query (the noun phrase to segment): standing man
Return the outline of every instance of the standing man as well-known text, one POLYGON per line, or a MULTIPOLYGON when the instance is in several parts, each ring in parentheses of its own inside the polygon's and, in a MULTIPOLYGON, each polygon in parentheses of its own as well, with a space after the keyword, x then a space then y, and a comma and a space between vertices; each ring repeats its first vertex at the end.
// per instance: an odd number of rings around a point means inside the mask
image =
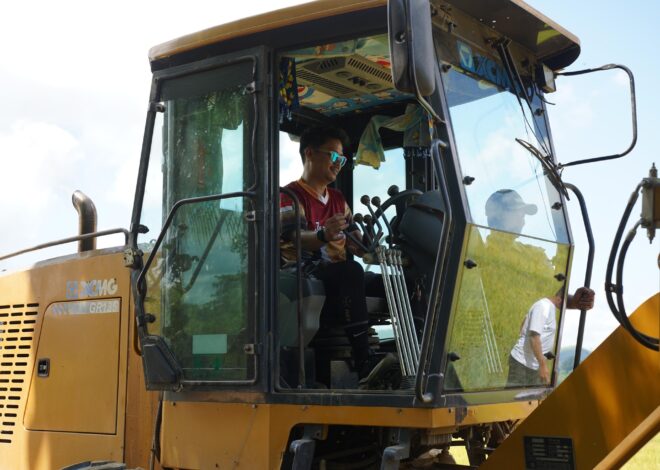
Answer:
MULTIPOLYGON (((336 320, 343 325, 351 344, 356 370, 360 378, 365 378, 374 362, 368 341, 368 318, 365 294, 363 266, 352 260, 347 260, 346 250, 359 256, 364 253, 344 234, 348 230, 358 239, 362 238, 360 231, 350 224, 352 216, 349 206, 341 192, 328 186, 336 180, 337 176, 347 161, 343 151, 348 145, 348 137, 343 130, 335 128, 310 128, 300 136, 300 153, 303 163, 303 173, 300 179, 285 186, 295 193, 300 202, 302 259, 300 265, 306 270, 313 265, 313 274, 324 282, 326 298, 322 314, 323 318, 336 320)), ((281 255, 285 264, 297 264, 295 245, 296 222, 293 201, 283 193, 280 204, 281 240, 281 255)))
MULTIPOLYGON (((546 361, 555 358, 554 351, 556 336, 556 310, 561 308, 564 295, 564 285, 563 287, 552 296, 540 299, 531 306, 521 325, 518 339, 511 351, 509 358, 509 370, 507 382, 507 387, 538 385, 549 385, 551 381, 551 375, 546 361)), ((567 300, 567 308, 576 308, 587 310, 593 309, 594 297, 594 291, 585 287, 580 287, 573 296, 569 296, 567 300)))
MULTIPOLYGON (((526 216, 534 216, 538 210, 536 205, 526 203, 516 191, 509 189, 502 189, 493 193, 487 200, 485 209, 489 227, 502 232, 489 235, 490 244, 495 244, 497 250, 506 254, 509 259, 520 262, 511 264, 528 278, 520 279, 516 286, 519 290, 518 296, 522 298, 522 294, 526 289, 533 295, 533 286, 534 273, 539 279, 552 280, 554 272, 544 251, 538 247, 523 244, 515 240, 523 231, 526 216), (527 268, 536 268, 534 272, 529 272, 527 268)), ((548 385, 551 381, 550 373, 545 359, 554 356, 554 350, 556 334, 556 309, 561 308, 564 295, 565 285, 552 296, 543 298, 533 303, 523 321, 518 338, 509 357, 509 371, 507 386, 548 385)), ((579 287, 573 295, 568 295, 566 302, 566 309, 589 310, 593 308, 595 292, 587 287, 579 287)))
POLYGON ((556 324, 556 309, 561 308, 564 292, 563 286, 554 296, 543 298, 533 304, 524 319, 521 326, 518 340, 513 348, 509 357, 509 370, 507 382, 507 386, 546 385, 550 383, 550 373, 546 360, 555 357, 553 353, 555 340, 556 324))

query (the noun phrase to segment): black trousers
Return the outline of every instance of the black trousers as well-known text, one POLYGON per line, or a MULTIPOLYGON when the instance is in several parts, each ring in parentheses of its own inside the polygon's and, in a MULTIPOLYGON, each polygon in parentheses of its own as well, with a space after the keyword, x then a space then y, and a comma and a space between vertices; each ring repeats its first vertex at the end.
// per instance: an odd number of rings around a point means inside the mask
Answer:
POLYGON ((326 299, 321 316, 322 326, 342 326, 346 332, 352 347, 355 361, 358 367, 365 362, 370 353, 368 339, 368 315, 365 296, 365 274, 361 265, 352 259, 344 262, 331 263, 319 266, 314 274, 323 281, 326 293, 326 299))

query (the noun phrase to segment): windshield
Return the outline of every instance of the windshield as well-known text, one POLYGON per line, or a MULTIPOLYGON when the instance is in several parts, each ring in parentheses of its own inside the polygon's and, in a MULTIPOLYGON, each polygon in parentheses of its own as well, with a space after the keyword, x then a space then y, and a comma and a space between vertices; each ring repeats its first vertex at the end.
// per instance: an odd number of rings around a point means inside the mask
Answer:
MULTIPOLYGON (((504 69, 495 51, 483 51, 444 34, 440 51, 450 61, 443 69, 443 80, 466 199, 467 231, 456 301, 451 315, 447 339, 448 364, 445 371, 447 391, 464 392, 550 385, 539 371, 540 366, 535 351, 537 343, 551 370, 554 357, 570 257, 569 235, 561 196, 535 153, 546 157, 551 155, 551 143, 545 122, 542 97, 528 74, 530 67, 520 73, 520 83, 512 83, 510 78, 518 75, 504 69)), ((523 62, 517 57, 515 63, 523 62)))
MULTIPOLYGON (((544 168, 540 161, 521 145, 520 140, 529 143, 544 154, 548 153, 549 143, 542 120, 531 114, 524 100, 519 101, 511 92, 484 79, 472 76, 462 69, 452 68, 444 76, 452 123, 463 176, 474 180, 465 188, 472 222, 478 225, 564 243, 568 242, 566 226, 558 192, 544 173, 544 168), (514 220, 515 215, 507 215, 508 209, 516 209, 529 216, 524 226, 514 220)), ((532 106, 537 109, 542 109, 539 97, 533 97, 532 106)))

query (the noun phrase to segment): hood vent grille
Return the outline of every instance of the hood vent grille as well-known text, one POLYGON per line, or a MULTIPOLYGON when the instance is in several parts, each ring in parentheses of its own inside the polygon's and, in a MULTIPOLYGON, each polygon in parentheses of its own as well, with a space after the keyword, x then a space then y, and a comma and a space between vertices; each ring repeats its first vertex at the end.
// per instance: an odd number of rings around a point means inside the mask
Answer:
POLYGON ((28 365, 33 362, 32 349, 34 334, 38 313, 38 303, 22 304, 0 305, 0 445, 11 443, 18 423, 19 409, 23 407, 25 398, 29 383, 28 370, 28 365))

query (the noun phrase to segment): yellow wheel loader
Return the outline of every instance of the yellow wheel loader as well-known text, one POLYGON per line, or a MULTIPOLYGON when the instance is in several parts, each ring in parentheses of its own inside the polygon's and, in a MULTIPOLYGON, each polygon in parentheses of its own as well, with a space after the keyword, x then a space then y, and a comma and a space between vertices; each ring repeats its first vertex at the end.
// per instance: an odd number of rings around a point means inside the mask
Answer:
MULTIPOLYGON (((556 90, 555 78, 580 55, 579 39, 519 0, 319 0, 204 30, 154 47, 148 54, 153 74, 130 228, 96 232, 94 204, 80 192, 74 196, 82 221, 79 235, 32 248, 79 241, 79 252, 0 275, 0 470, 139 468, 186 469, 315 469, 474 468, 490 461, 516 425, 538 409, 557 384, 558 343, 569 298, 565 288, 570 277, 573 237, 565 208, 572 186, 563 182, 550 135, 546 95, 556 90), (349 136, 348 161, 334 183, 350 205, 364 256, 354 258, 379 289, 366 295, 370 346, 376 360, 364 378, 358 372, 347 333, 314 267, 303 263, 300 231, 288 240, 300 262, 282 263, 281 199, 289 196, 296 221, 303 218, 301 201, 284 186, 301 175, 299 140, 304 130, 318 127, 342 128, 349 136), (521 379, 513 374, 515 345, 526 336, 525 318, 535 305, 555 299, 546 317, 548 381, 534 371, 521 379), (125 246, 95 250, 96 238, 124 232, 125 246), (456 465, 451 451, 458 446, 465 448, 470 464, 456 465)), ((601 461, 651 414, 660 396, 653 392, 630 421, 616 422, 618 414, 593 412, 620 430, 618 440, 592 441, 572 433, 579 428, 529 431, 496 468, 583 468, 601 461)), ((630 348, 642 348, 657 381, 658 357, 624 334, 630 348)), ((644 336, 657 346, 657 324, 647 320, 644 336)), ((578 396, 589 402, 591 377, 578 396)), ((640 315, 653 316, 657 300, 640 315)))

